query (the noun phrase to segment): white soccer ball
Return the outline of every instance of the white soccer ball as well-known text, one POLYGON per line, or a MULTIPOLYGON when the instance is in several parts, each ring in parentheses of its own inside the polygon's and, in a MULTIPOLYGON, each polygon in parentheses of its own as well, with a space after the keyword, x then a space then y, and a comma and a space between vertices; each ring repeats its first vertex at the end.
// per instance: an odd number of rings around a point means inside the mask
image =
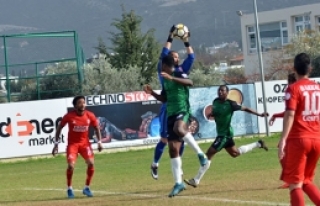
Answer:
POLYGON ((181 23, 178 24, 174 26, 177 28, 174 30, 173 35, 175 38, 182 39, 188 35, 189 31, 188 27, 181 23))

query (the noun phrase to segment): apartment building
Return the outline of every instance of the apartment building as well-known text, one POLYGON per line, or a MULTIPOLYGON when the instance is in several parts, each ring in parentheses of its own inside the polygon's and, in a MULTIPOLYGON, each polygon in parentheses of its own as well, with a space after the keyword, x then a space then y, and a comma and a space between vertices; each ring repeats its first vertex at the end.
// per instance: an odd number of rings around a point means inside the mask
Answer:
MULTIPOLYGON (((270 11, 259 12, 258 14, 260 34, 263 56, 264 68, 268 71, 268 62, 270 65, 271 58, 274 58, 275 52, 273 51, 280 51, 285 45, 289 43, 292 36, 301 31, 308 29, 320 31, 320 3, 314 4, 293 7, 270 11)), ((257 39, 256 35, 254 14, 244 14, 240 15, 241 21, 241 29, 243 50, 245 70, 246 74, 250 74, 259 73, 259 68, 257 50, 257 39)))

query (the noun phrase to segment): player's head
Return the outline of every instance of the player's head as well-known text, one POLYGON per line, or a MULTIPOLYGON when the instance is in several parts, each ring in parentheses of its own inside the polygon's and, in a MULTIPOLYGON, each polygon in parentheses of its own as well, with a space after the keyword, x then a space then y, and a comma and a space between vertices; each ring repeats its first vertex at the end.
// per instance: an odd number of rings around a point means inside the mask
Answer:
POLYGON ((173 57, 174 61, 174 65, 177 66, 179 65, 179 56, 178 52, 171 50, 169 53, 169 55, 173 57))
POLYGON ((167 73, 169 74, 173 73, 174 69, 174 60, 172 56, 170 55, 168 55, 162 58, 162 71, 167 73))
POLYGON ((296 81, 295 73, 292 73, 288 75, 288 79, 287 80, 289 85, 295 83, 296 81))
POLYGON ((85 97, 80 95, 75 97, 74 98, 72 102, 75 109, 79 112, 83 112, 85 109, 85 97))
POLYGON ((218 95, 219 99, 224 100, 226 100, 229 92, 229 89, 227 85, 220 85, 218 89, 218 95))
POLYGON ((311 61, 309 55, 308 55, 305 53, 301 53, 297 55, 296 55, 294 59, 294 69, 297 74, 297 75, 302 76, 306 76, 310 73, 311 69, 311 64, 310 66, 311 61))

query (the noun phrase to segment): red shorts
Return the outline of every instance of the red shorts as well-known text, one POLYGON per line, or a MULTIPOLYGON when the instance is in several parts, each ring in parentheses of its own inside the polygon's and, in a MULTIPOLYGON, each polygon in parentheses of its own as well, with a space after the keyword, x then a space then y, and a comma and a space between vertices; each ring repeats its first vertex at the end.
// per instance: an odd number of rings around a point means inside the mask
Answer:
POLYGON ((85 160, 86 160, 94 158, 94 154, 92 148, 90 144, 69 144, 67 147, 66 151, 67 153, 67 159, 68 163, 75 163, 77 159, 79 153, 85 160))
POLYGON ((320 156, 320 139, 315 139, 291 138, 287 140, 285 151, 285 155, 281 162, 282 168, 282 173, 280 179, 290 184, 296 184, 300 182, 307 184, 313 181, 315 174, 315 169, 320 156))

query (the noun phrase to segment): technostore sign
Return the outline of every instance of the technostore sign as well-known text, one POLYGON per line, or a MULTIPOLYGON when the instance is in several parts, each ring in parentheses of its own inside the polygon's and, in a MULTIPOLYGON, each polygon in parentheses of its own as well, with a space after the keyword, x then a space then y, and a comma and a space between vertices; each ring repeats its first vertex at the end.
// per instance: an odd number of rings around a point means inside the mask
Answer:
MULTIPOLYGON (((39 101, 4 104, 1 105, 0 130, 0 158, 7 158, 51 153, 53 146, 55 132, 57 127, 66 111, 65 100, 48 100, 46 101, 39 101)), ((61 136, 61 143, 59 146, 59 152, 65 152, 67 130, 63 129, 61 136)))

